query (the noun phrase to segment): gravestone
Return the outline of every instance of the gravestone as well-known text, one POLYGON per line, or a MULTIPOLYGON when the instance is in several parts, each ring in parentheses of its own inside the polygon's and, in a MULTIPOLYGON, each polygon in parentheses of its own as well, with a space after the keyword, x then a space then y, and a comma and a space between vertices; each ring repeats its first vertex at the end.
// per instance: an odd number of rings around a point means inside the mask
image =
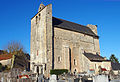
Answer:
POLYGON ((40 74, 38 78, 38 82, 43 82, 44 81, 44 77, 43 74, 40 74))
POLYGON ((57 76, 55 75, 51 75, 50 78, 49 82, 57 82, 57 76))
POLYGON ((72 78, 68 78, 68 82, 73 82, 75 80, 72 78))
POLYGON ((98 75, 96 76, 93 77, 93 82, 108 82, 108 75, 98 75))
POLYGON ((4 82, 4 77, 1 77, 1 82, 4 82))

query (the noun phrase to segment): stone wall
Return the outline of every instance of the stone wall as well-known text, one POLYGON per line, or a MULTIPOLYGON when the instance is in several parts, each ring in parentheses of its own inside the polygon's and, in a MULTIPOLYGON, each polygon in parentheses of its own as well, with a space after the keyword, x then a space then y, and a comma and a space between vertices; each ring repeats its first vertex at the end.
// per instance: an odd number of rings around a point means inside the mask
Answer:
POLYGON ((67 30, 62 29, 60 28, 54 27, 54 55, 55 61, 54 59, 55 65, 55 69, 65 69, 65 68, 69 69, 70 67, 70 63, 69 58, 71 53, 71 71, 74 72, 76 68, 77 73, 78 72, 88 71, 86 70, 88 70, 90 61, 84 56, 83 55, 84 51, 86 52, 95 53, 95 54, 100 52, 100 50, 98 46, 97 48, 98 48, 96 52, 96 48, 95 40, 96 40, 98 39, 91 37, 93 36, 90 36, 80 33, 67 30), (60 60, 59 62, 59 58, 60 56, 60 60))
MULTIPOLYGON (((100 51, 99 40, 98 38, 94 38, 94 45, 95 51, 98 52, 96 53, 100 55, 100 51)), ((97 25, 88 24, 87 27, 91 29, 94 33, 94 34, 98 35, 97 30, 97 25)))
MULTIPOLYGON (((53 27, 52 26, 52 5, 50 4, 46 6, 45 7, 42 3, 42 10, 40 7, 38 12, 31 20, 31 44, 30 49, 31 61, 31 70, 35 73, 37 72, 37 68, 40 68, 39 72, 40 74, 43 69, 43 74, 45 74, 45 76, 49 77, 49 73, 51 69, 69 69, 69 71, 74 72, 83 72, 83 71, 87 72, 88 68, 89 70, 90 61, 83 55, 84 51, 90 53, 88 52, 95 54, 97 53, 100 54, 99 41, 99 39, 91 36, 76 32, 62 29, 61 28, 53 27)), ((90 25, 87 26, 97 35, 97 27, 90 25)))
POLYGON ((11 59, 3 60, 0 61, 1 64, 5 66, 6 65, 11 65, 12 63, 12 57, 11 59))
POLYGON ((101 67, 106 69, 107 70, 106 73, 110 73, 109 72, 111 69, 111 62, 109 61, 104 61, 100 62, 91 62, 90 65, 90 69, 95 69, 95 73, 98 74, 99 74, 98 70, 99 72, 99 66, 101 66, 101 67))
POLYGON ((97 75, 99 76, 94 76, 93 78, 93 82, 109 82, 108 79, 108 75, 97 75))
POLYGON ((39 11, 31 20, 31 49, 30 47, 31 51, 30 49, 31 61, 31 70, 34 72, 38 71, 36 69, 38 68, 36 68, 38 65, 41 71, 41 67, 42 69, 44 74, 48 74, 49 70, 52 69, 52 34, 53 36, 52 31, 52 5, 50 4, 44 7, 42 8, 44 9, 39 10, 39 11))
POLYGON ((54 65, 53 58, 53 52, 54 54, 53 49, 53 45, 54 47, 53 42, 53 33, 52 20, 52 4, 51 4, 47 6, 47 12, 46 10, 47 14, 47 18, 46 23, 47 21, 46 28, 46 49, 47 47, 46 56, 46 60, 47 64, 46 62, 46 68, 47 68, 45 72, 45 75, 48 76, 49 76, 50 70, 54 68, 53 63, 54 65))

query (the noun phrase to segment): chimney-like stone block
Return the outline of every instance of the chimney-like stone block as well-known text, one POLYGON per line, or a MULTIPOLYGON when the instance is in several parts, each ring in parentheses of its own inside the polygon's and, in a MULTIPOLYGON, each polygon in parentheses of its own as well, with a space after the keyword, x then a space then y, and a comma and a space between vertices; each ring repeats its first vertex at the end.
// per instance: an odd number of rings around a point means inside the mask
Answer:
POLYGON ((89 27, 97 36, 97 25, 88 24, 87 27, 89 27))

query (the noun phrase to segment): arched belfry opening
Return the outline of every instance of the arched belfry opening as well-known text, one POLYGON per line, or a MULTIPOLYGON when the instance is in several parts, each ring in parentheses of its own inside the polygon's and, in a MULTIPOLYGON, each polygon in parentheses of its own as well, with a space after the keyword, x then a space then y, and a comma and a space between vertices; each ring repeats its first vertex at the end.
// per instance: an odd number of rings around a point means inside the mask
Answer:
POLYGON ((38 12, 42 10, 45 6, 42 2, 39 7, 38 12))

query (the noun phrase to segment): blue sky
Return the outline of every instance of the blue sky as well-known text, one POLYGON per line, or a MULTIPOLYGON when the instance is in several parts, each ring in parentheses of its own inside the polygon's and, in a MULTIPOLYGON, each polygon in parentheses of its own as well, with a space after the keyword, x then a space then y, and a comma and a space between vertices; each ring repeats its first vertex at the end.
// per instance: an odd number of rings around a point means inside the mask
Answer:
MULTIPOLYGON (((42 0, 42 2, 46 5, 50 3, 54 4, 53 5, 53 16, 60 18, 77 23, 85 25, 90 24, 98 25, 98 34, 100 37, 100 46, 101 54, 102 56, 106 56, 108 59, 111 54, 115 54, 117 58, 120 58, 120 36, 120 1, 118 0, 76 0, 42 0)), ((0 42, 0 49, 4 49, 2 48, 10 41, 16 41, 21 42, 24 46, 26 50, 26 52, 30 53, 30 30, 31 22, 30 24, 31 19, 37 12, 39 5, 41 2, 41 0, 0 0, 0 37, 1 35, 0 42)))

